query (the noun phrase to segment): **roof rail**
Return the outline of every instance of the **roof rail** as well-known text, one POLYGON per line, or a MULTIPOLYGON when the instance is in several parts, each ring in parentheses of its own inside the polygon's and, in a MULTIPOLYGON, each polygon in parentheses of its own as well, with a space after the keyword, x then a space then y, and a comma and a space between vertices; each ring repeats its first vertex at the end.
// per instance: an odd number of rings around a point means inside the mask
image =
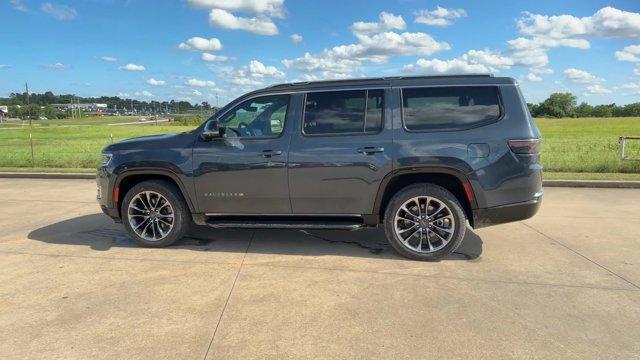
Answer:
POLYGON ((493 77, 493 74, 460 74, 456 75, 439 75, 417 76, 401 76, 379 77, 358 78, 338 79, 334 79, 311 81, 303 81, 286 83, 282 83, 271 85, 265 88, 272 88, 290 86, 298 86, 311 84, 334 83, 360 81, 388 81, 392 80, 415 79, 424 79, 457 78, 482 78, 493 77))

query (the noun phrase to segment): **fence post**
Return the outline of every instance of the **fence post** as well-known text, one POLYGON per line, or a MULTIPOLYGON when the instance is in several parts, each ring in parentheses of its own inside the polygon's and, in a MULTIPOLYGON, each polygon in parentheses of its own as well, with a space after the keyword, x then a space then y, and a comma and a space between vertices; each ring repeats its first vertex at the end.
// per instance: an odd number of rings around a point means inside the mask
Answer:
POLYGON ((32 133, 30 133, 29 136, 30 143, 31 157, 32 167, 35 167, 34 154, 33 144, 32 137, 32 133))

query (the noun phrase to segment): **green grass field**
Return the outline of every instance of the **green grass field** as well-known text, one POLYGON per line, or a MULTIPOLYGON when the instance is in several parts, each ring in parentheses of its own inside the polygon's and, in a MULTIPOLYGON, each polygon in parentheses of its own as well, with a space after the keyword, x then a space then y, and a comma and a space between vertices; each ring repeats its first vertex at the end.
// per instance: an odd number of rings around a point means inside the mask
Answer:
POLYGON ((98 118, 85 118, 74 120, 56 120, 34 121, 33 130, 27 126, 21 127, 20 122, 15 123, 11 122, 5 123, 0 128, 0 167, 7 168, 35 167, 40 168, 96 168, 99 161, 101 149, 113 141, 117 141, 138 136, 167 133, 175 133, 190 130, 195 126, 141 125, 126 125, 112 126, 106 125, 114 123, 136 122, 139 117, 102 117, 98 118), (29 134, 32 135, 34 157, 34 162, 31 161, 31 151, 29 134))
MULTIPOLYGON (((618 140, 620 136, 640 136, 640 118, 580 118, 576 119, 537 119, 536 123, 543 134, 542 151, 542 162, 546 172, 578 172, 601 173, 640 173, 640 161, 620 161, 620 147, 618 140)), ((626 153, 640 160, 640 141, 628 142, 626 153)))
MULTIPOLYGON (((173 133, 191 130, 194 126, 140 125, 108 126, 114 123, 136 122, 138 117, 101 117, 79 119, 34 121, 33 130, 17 121, 0 124, 0 169, 10 169, 14 171, 25 168, 54 169, 94 169, 98 165, 100 150, 111 142, 111 135, 114 141, 150 134, 173 133), (34 163, 32 163, 29 136, 31 132, 33 139, 34 163)), ((635 178, 640 172, 640 161, 620 161, 620 147, 617 140, 621 136, 640 136, 640 118, 586 118, 584 119, 537 119, 536 122, 543 134, 542 153, 542 162, 547 173, 570 173, 569 178, 581 177, 579 173, 584 173, 584 178, 635 178), (628 175, 598 175, 603 173, 628 175)), ((628 152, 636 158, 640 158, 640 140, 627 147, 628 152)))

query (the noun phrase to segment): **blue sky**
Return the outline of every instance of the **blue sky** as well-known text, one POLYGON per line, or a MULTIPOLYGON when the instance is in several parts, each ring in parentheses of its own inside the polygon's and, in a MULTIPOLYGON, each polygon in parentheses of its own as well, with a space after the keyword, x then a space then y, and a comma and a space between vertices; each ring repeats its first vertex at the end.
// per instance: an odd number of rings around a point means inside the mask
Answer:
POLYGON ((246 91, 279 82, 348 77, 490 72, 498 76, 510 76, 519 80, 528 101, 541 101, 554 91, 571 91, 582 100, 595 104, 615 102, 621 104, 640 101, 640 2, 636 0, 620 1, 421 1, 415 0, 363 1, 305 0, 195 0, 169 1, 133 0, 85 0, 71 1, 1 0, 0 5, 1 22, 0 41, 0 96, 23 90, 26 80, 33 92, 75 93, 82 96, 117 95, 149 100, 185 99, 192 102, 206 101, 223 104, 246 91))

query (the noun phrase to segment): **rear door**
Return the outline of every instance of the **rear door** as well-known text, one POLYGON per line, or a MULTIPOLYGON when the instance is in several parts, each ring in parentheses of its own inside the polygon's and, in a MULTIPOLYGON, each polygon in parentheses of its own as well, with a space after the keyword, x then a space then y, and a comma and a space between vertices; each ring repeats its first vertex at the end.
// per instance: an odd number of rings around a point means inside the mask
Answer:
POLYGON ((392 159, 390 155, 392 141, 390 111, 385 103, 389 90, 380 88, 365 90, 351 90, 308 92, 305 98, 303 119, 299 123, 299 128, 293 133, 289 153, 289 181, 292 212, 296 214, 350 214, 355 215, 371 213, 379 186, 384 176, 392 170, 392 159))

